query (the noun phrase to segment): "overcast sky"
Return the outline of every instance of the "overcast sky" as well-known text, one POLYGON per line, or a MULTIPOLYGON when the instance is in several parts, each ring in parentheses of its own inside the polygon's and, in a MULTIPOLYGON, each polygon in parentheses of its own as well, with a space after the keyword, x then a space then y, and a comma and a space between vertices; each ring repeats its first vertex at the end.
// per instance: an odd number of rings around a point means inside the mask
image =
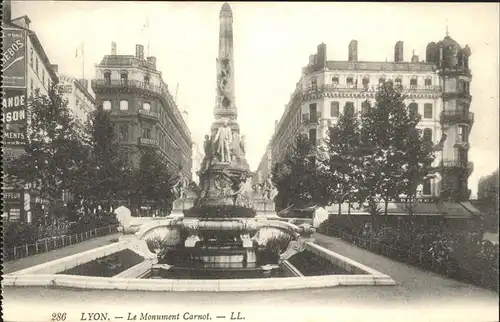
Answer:
MULTIPOLYGON (((499 4, 447 3, 279 3, 236 2, 231 4, 234 17, 234 39, 236 102, 239 112, 240 126, 247 139, 247 158, 252 169, 256 168, 273 131, 274 120, 279 119, 300 77, 301 70, 321 42, 326 43, 328 60, 347 60, 347 48, 351 39, 358 40, 359 60, 381 61, 393 59, 393 49, 396 41, 403 40, 405 61, 409 61, 413 49, 424 60, 426 43, 443 39, 448 21, 450 36, 463 46, 467 44, 473 49, 470 61, 473 77, 471 85, 472 104, 475 120, 470 139, 471 143, 470 157, 476 166, 468 184, 475 194, 479 178, 492 172, 498 167, 499 137, 498 130, 499 108, 499 4)), ((60 74, 78 77, 82 76, 82 62, 75 59, 75 51, 81 42, 85 42, 85 78, 94 77, 94 64, 99 63, 103 56, 110 53, 112 40, 117 43, 118 54, 134 54, 136 43, 149 44, 150 55, 157 57, 157 68, 162 71, 164 80, 169 86, 173 96, 179 83, 177 98, 179 107, 189 111, 189 124, 195 142, 200 143, 204 134, 208 133, 212 120, 215 101, 215 63, 218 47, 219 12, 222 2, 148 2, 25 1, 12 0, 13 18, 27 14, 32 21, 32 29, 36 32, 52 63, 58 64, 60 74), (150 28, 141 32, 147 18, 150 28)))

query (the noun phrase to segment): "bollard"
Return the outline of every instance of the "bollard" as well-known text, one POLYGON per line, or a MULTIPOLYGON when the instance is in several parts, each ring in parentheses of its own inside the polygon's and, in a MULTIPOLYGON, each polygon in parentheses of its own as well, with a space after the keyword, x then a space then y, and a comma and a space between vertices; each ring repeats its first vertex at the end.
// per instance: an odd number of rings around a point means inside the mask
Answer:
POLYGON ((16 249, 16 247, 13 248, 14 259, 15 259, 17 254, 16 249))
POLYGON ((97 228, 95 228, 94 231, 94 237, 97 237, 97 228))
POLYGON ((46 252, 48 252, 48 241, 46 238, 45 241, 46 252))
POLYGON ((36 253, 40 252, 39 251, 38 242, 36 242, 35 245, 36 253))
POLYGON ((26 253, 26 257, 30 256, 29 255, 29 251, 28 244, 26 244, 25 247, 26 253))

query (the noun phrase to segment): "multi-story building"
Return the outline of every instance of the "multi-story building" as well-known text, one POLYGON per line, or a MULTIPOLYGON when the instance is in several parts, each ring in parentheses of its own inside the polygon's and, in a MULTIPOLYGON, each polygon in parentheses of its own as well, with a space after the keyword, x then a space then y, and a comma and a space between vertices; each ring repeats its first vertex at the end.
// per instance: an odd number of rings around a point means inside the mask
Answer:
POLYGON ((252 178, 252 185, 256 185, 264 183, 267 178, 272 174, 272 168, 273 164, 272 159, 272 148, 270 142, 266 147, 265 153, 262 156, 257 169, 254 174, 252 178))
POLYGON ((389 79, 401 85, 406 96, 406 104, 409 109, 421 114, 422 118, 419 124, 424 136, 441 147, 437 152, 434 165, 440 174, 435 179, 430 179, 419 188, 423 196, 441 196, 457 200, 467 199, 470 192, 467 186, 468 177, 472 171, 472 163, 468 162, 468 139, 474 116, 470 111, 471 96, 469 91, 471 78, 468 60, 471 53, 469 47, 462 48, 457 42, 447 35, 441 42, 427 44, 426 61, 421 61, 415 53, 409 62, 403 61, 403 41, 398 41, 395 46, 394 62, 380 62, 358 61, 358 41, 352 40, 348 48, 348 61, 337 61, 327 60, 326 44, 320 44, 317 49, 317 54, 311 55, 293 94, 277 126, 270 145, 273 164, 284 159, 297 133, 306 133, 313 142, 319 143, 327 137, 328 130, 337 122, 339 115, 348 107, 360 113, 371 104, 375 103, 375 97, 379 84, 389 79))
MULTIPOLYGON (((30 96, 47 94, 51 84, 58 83, 57 65, 52 65, 39 39, 34 31, 30 29, 30 19, 26 15, 15 19, 11 19, 11 1, 4 1, 3 5, 4 13, 2 17, 3 38, 2 53, 2 77, 2 116, 4 124, 3 142, 3 149, 4 155, 18 156, 25 152, 26 136, 24 129, 28 121, 30 96)), ((25 221, 29 223, 33 220, 34 214, 43 212, 44 203, 33 184, 22 184, 14 178, 4 178, 6 182, 2 188, 4 199, 3 218, 13 221, 25 221)))
POLYGON ((90 115, 95 109, 95 96, 89 91, 88 80, 82 79, 77 79, 70 77, 60 76, 60 84, 63 88, 64 96, 67 100, 69 109, 77 124, 81 126, 85 125, 90 115))
POLYGON ((197 173, 200 169, 203 161, 204 155, 202 148, 199 144, 193 143, 193 147, 192 150, 193 154, 192 159, 192 171, 191 169, 192 175, 192 181, 198 184, 199 182, 199 177, 197 173))
MULTIPOLYGON (((187 178, 192 178, 192 149, 191 134, 181 113, 162 78, 161 72, 156 69, 156 57, 144 57, 144 47, 136 44, 136 55, 117 55, 116 44, 112 43, 111 55, 105 55, 100 64, 96 66, 95 80, 92 80, 92 88, 96 96, 97 107, 111 112, 112 121, 117 127, 121 142, 125 145, 132 147, 132 151, 137 151, 139 146, 154 147, 167 161, 174 170, 180 169, 187 178)), ((135 165, 138 165, 138 153, 132 152, 131 157, 135 165)))

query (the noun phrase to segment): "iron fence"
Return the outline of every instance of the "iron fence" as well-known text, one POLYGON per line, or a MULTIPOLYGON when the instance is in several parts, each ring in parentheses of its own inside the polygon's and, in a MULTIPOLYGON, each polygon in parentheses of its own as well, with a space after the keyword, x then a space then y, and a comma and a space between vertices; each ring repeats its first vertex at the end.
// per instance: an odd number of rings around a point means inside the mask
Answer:
POLYGON ((344 241, 374 253, 379 254, 388 258, 426 270, 432 271, 450 278, 493 290, 498 292, 498 267, 495 260, 491 259, 477 258, 473 260, 464 260, 451 258, 441 259, 434 258, 429 252, 416 245, 413 249, 404 249, 388 245, 374 239, 360 237, 348 234, 338 230, 327 227, 325 231, 326 235, 340 238, 344 241))
POLYGON ((27 244, 3 249, 4 261, 8 261, 22 258, 51 251, 56 249, 75 244, 98 237, 109 235, 117 232, 119 225, 109 225, 84 232, 70 235, 65 235, 54 237, 50 237, 39 240, 32 244, 27 244))

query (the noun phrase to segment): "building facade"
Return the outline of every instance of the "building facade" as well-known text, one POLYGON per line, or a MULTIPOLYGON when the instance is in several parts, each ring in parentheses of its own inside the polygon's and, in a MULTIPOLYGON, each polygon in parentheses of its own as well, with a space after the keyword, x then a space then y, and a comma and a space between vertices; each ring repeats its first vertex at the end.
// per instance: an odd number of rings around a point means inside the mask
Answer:
POLYGON ((425 137, 435 143, 438 148, 434 165, 439 175, 419 187, 419 193, 425 197, 443 196, 448 199, 466 200, 470 193, 467 184, 468 178, 472 171, 472 163, 468 161, 469 135, 473 120, 473 115, 470 111, 471 96, 469 91, 471 78, 468 60, 471 53, 469 47, 461 48, 459 44, 447 35, 441 42, 427 44, 426 61, 422 61, 414 54, 409 62, 403 61, 403 41, 398 41, 395 46, 394 62, 370 62, 358 61, 358 41, 352 40, 348 47, 348 61, 327 61, 326 44, 320 44, 317 49, 317 53, 309 57, 309 63, 305 68, 278 124, 270 144, 273 164, 284 159, 298 133, 303 133, 319 145, 328 135, 328 130, 334 125, 345 108, 350 108, 360 113, 374 103, 379 84, 389 80, 401 85, 407 98, 405 103, 409 109, 419 113, 422 117, 418 126, 425 137))
MULTIPOLYGON (((30 20, 28 16, 24 16, 11 20, 10 11, 10 1, 5 1, 3 5, 5 10, 2 17, 3 39, 2 54, 3 58, 2 115, 4 124, 3 143, 3 155, 18 156, 24 153, 27 138, 24 128, 28 123, 30 98, 36 95, 46 95, 53 84, 58 82, 57 65, 52 65, 42 45, 35 32, 30 29, 30 20)), ((40 197, 35 184, 22 184, 14 178, 5 178, 2 190, 4 195, 3 218, 12 221, 19 221, 32 222, 34 215, 43 213, 44 202, 40 197)))
MULTIPOLYGON (((96 96, 97 107, 111 112, 112 121, 117 127, 121 143, 133 147, 145 146, 155 148, 165 158, 172 169, 180 169, 185 177, 192 178, 192 149, 191 134, 181 113, 162 78, 161 72, 156 69, 156 57, 144 57, 144 47, 136 44, 136 55, 117 55, 115 42, 113 43, 111 55, 105 55, 100 64, 96 66, 96 73, 95 78, 92 82, 92 89, 96 96)), ((138 165, 139 158, 136 152, 131 155, 134 164, 138 165)))
POLYGON ((252 178, 252 184, 253 186, 264 183, 265 181, 272 173, 273 162, 272 157, 272 147, 270 143, 266 146, 265 154, 264 152, 263 156, 262 156, 257 169, 254 174, 252 178))
POLYGON ((67 100, 69 109, 76 122, 80 126, 84 126, 88 120, 91 114, 95 109, 95 99, 94 94, 89 91, 88 80, 76 79, 71 77, 61 76, 58 83, 63 87, 64 96, 67 100))

